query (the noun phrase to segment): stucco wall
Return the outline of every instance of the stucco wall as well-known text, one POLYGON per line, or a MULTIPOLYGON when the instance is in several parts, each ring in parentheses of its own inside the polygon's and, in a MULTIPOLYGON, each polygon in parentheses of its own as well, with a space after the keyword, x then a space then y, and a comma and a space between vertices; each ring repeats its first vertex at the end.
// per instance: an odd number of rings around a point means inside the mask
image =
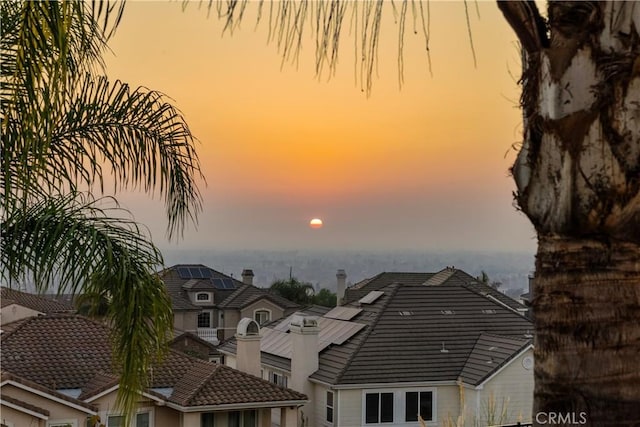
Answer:
POLYGON ((2 325, 16 321, 22 319, 36 316, 43 313, 31 309, 17 304, 10 304, 0 310, 0 325, 2 325))
MULTIPOLYGON (((32 405, 49 411, 49 421, 62 420, 75 420, 77 426, 84 427, 87 413, 69 406, 65 404, 50 400, 44 397, 26 390, 8 384, 3 386, 1 392, 3 396, 11 397, 32 405)), ((20 412, 11 410, 5 412, 5 409, 10 409, 3 406, 2 417, 12 422, 17 426, 30 426, 29 422, 24 423, 24 414, 20 412), (14 420, 9 418, 9 415, 19 417, 14 420)), ((26 416, 28 420, 37 419, 36 417, 26 416)))
POLYGON ((533 359, 533 350, 530 349, 515 359, 494 377, 484 384, 480 392, 481 406, 481 423, 486 425, 487 417, 487 409, 491 400, 495 402, 495 410, 493 411, 497 416, 505 407, 506 415, 501 423, 508 423, 520 421, 530 422, 532 414, 534 382, 533 369, 526 369, 523 365, 523 360, 528 357, 533 359))
POLYGON ((271 320, 275 320, 279 319, 283 317, 283 310, 279 307, 270 301, 265 299, 261 299, 251 304, 243 309, 240 314, 242 318, 246 317, 254 319, 254 312, 257 310, 267 310, 271 312, 271 320))
POLYGON ((1 412, 0 419, 2 423, 10 427, 32 426, 35 427, 43 427, 46 425, 44 420, 42 420, 34 416, 29 415, 4 405, 0 405, 1 412))

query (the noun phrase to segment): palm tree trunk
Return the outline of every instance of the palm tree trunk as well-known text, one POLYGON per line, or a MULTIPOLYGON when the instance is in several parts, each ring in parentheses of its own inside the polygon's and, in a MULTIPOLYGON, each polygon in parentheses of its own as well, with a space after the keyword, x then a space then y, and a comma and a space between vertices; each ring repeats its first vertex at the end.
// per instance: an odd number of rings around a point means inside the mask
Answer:
MULTIPOLYGON (((592 426, 631 426, 640 424, 640 272, 638 256, 640 246, 622 241, 606 243, 599 240, 554 237, 540 237, 536 265, 533 308, 535 315, 535 399, 534 414, 565 414, 572 418, 565 425, 577 425, 582 420, 592 426)), ((546 415, 537 417, 540 423, 546 420, 546 415)))
POLYGON ((524 116, 524 141, 513 168, 517 188, 516 201, 536 228, 539 243, 533 292, 533 312, 535 320, 535 383, 534 424, 613 426, 640 425, 640 34, 640 2, 578 2, 548 1, 548 22, 541 18, 533 2, 499 2, 499 6, 521 41, 524 50, 522 107, 524 116))

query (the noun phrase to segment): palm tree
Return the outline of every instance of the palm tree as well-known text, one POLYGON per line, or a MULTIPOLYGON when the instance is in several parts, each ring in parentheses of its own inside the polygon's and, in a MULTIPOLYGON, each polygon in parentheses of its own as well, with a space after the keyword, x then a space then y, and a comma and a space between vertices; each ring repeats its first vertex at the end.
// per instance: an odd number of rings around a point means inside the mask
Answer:
MULTIPOLYGON (((584 413, 590 426, 640 425, 640 192, 640 2, 548 1, 548 20, 542 17, 533 1, 497 3, 519 39, 523 54, 522 95, 521 100, 524 122, 523 142, 512 171, 517 187, 516 202, 535 227, 538 238, 533 306, 535 318, 535 412, 584 413)), ((284 0, 270 5, 268 12, 263 13, 264 2, 259 2, 258 18, 268 15, 269 37, 275 40, 284 59, 296 61, 306 23, 316 37, 316 72, 337 65, 338 45, 344 21, 357 28, 356 57, 359 63, 363 89, 370 92, 382 15, 386 10, 382 1, 356 2, 323 1, 301 2, 284 0)), ((399 67, 402 68, 402 40, 406 17, 413 12, 414 22, 422 22, 427 45, 428 2, 404 1, 394 4, 399 30, 399 67)), ((226 28, 233 31, 244 15, 246 0, 217 5, 218 16, 226 20, 226 28)))
POLYGON ((154 272, 162 265, 162 257, 144 229, 124 213, 113 197, 104 197, 105 187, 113 185, 113 190, 138 187, 146 192, 156 191, 165 198, 169 237, 179 236, 188 220, 195 220, 201 208, 201 197, 195 181, 201 177, 192 134, 180 114, 160 93, 142 88, 134 89, 119 81, 111 82, 101 75, 103 52, 123 13, 124 3, 69 1, 7 1, 0 2, 2 26, 1 44, 2 170, 2 280, 11 284, 29 280, 42 292, 54 286, 61 292, 82 293, 105 296, 111 303, 107 313, 114 330, 114 361, 122 373, 117 402, 129 418, 137 400, 137 391, 145 389, 150 366, 164 351, 172 323, 171 305, 163 285, 154 272))

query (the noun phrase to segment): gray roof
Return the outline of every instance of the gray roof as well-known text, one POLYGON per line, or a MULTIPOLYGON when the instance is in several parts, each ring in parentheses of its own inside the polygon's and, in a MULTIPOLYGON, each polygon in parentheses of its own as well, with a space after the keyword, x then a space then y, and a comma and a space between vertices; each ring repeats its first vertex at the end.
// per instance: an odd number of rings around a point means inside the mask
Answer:
MULTIPOLYGON (((460 378, 468 384, 477 385, 531 344, 532 323, 518 311, 521 305, 505 296, 499 298, 494 289, 480 283, 463 271, 451 269, 441 273, 382 273, 349 289, 346 306, 363 309, 349 321, 365 324, 363 328, 344 343, 327 347, 319 354, 319 368, 310 378, 336 385, 411 382, 455 381, 460 378), (383 295, 370 304, 359 304, 358 300, 373 290, 382 291, 383 295)), ((286 368, 288 364, 263 351, 262 363, 286 368)), ((220 350, 236 353, 233 340, 222 346, 220 350)))
POLYGON ((202 310, 202 306, 197 306, 191 303, 186 289, 204 291, 210 291, 214 293, 214 300, 217 304, 223 301, 235 292, 243 283, 231 277, 201 264, 178 264, 163 270, 159 273, 159 277, 164 283, 171 298, 173 310, 181 311, 182 310, 202 310), (231 279, 235 287, 234 289, 219 289, 214 286, 210 278, 196 279, 184 279, 179 276, 177 269, 182 267, 196 267, 209 270, 212 278, 231 279))
POLYGON ((299 307, 299 305, 274 293, 269 292, 268 289, 259 288, 252 285, 242 284, 230 295, 220 303, 218 304, 218 308, 241 309, 260 299, 267 299, 284 309, 294 309, 299 307))
POLYGON ((245 284, 231 277, 201 264, 178 264, 162 271, 158 274, 165 284, 172 301, 173 310, 202 310, 202 306, 193 305, 188 296, 187 291, 209 291, 214 293, 214 306, 223 309, 241 309, 264 297, 285 310, 298 308, 299 305, 271 292, 267 289, 245 284), (208 270, 211 278, 181 278, 178 272, 178 268, 198 268, 208 270), (216 278, 223 279, 230 279, 234 285, 234 289, 222 289, 215 287, 211 280, 216 278))

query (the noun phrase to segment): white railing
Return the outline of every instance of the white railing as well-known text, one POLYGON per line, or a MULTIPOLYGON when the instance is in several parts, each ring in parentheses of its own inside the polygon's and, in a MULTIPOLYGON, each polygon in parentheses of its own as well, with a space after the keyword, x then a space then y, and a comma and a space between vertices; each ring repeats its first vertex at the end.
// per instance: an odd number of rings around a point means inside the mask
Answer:
POLYGON ((217 334, 217 329, 215 328, 197 328, 197 333, 198 337, 217 345, 219 342, 217 334))

